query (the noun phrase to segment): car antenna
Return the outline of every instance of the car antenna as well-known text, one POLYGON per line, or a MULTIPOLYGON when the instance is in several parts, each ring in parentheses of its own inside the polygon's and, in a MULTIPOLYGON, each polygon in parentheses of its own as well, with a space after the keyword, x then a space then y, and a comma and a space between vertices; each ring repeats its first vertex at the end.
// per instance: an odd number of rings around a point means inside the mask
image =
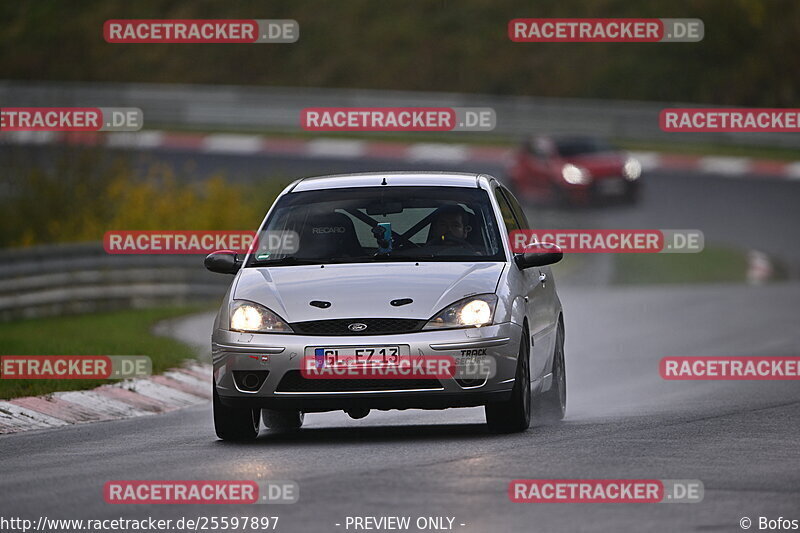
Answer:
POLYGON ((386 177, 384 175, 381 185, 387 185, 386 177))

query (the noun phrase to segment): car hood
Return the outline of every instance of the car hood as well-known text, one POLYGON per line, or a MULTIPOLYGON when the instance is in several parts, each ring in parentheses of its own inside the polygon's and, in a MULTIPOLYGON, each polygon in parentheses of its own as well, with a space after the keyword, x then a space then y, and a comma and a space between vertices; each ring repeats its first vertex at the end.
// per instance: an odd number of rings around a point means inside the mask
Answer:
POLYGON ((463 263, 459 262, 418 263, 398 263, 342 264, 272 267, 246 268, 241 271, 232 298, 257 302, 271 309, 288 322, 343 318, 405 318, 428 319, 436 312, 462 298, 478 293, 494 293, 505 263, 496 262, 463 263), (391 300, 411 298, 413 303, 397 307, 390 304, 391 300), (311 301, 330 302, 330 307, 323 309, 309 305, 311 301))

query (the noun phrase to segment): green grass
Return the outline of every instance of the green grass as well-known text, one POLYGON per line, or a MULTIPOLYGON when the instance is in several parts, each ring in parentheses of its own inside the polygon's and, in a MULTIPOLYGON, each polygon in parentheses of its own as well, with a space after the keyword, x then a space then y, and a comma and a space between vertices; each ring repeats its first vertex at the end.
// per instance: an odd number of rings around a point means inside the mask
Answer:
POLYGON ((746 282, 747 260, 745 252, 725 247, 710 246, 705 248, 702 252, 693 254, 644 254, 618 254, 614 257, 615 263, 614 283, 620 285, 688 283, 746 282))
MULTIPOLYGON (((0 355, 143 355, 151 357, 154 373, 159 373, 179 365, 185 359, 196 357, 189 346, 169 338, 154 336, 150 330, 157 321, 204 310, 204 306, 170 307, 137 310, 129 310, 70 316, 23 320, 0 324, 0 355)), ((110 381, 106 380, 4 380, 0 381, 0 399, 43 394, 57 391, 90 389, 110 381)))

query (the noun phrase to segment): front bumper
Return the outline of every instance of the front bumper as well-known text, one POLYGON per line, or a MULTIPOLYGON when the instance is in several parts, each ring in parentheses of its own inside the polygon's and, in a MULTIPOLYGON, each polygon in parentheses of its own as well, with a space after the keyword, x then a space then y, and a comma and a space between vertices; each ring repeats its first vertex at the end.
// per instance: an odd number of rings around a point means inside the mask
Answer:
POLYGON ((220 399, 225 405, 279 409, 300 409, 308 412, 336 410, 363 407, 375 409, 438 408, 475 406, 507 399, 513 386, 522 328, 514 323, 503 323, 480 328, 431 331, 386 335, 326 336, 255 334, 216 329, 212 338, 212 353, 215 386, 220 399), (288 391, 280 385, 288 373, 299 373, 306 350, 313 347, 376 346, 381 345, 407 346, 410 357, 448 355, 460 358, 463 350, 478 350, 495 361, 495 374, 490 378, 467 386, 453 378, 428 380, 421 386, 413 380, 403 381, 400 387, 397 380, 386 381, 366 380, 361 391, 358 384, 341 385, 343 390, 336 390, 337 384, 328 382, 324 390, 315 390, 317 380, 307 379, 302 391, 288 391), (257 390, 244 390, 234 379, 234 372, 269 372, 257 390))

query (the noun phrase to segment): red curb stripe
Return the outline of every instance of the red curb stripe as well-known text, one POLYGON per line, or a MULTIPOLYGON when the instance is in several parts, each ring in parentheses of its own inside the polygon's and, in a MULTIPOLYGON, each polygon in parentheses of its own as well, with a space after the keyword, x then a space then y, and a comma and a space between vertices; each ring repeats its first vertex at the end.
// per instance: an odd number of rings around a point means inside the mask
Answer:
POLYGON ((206 137, 205 135, 188 133, 167 133, 162 138, 159 147, 178 149, 199 150, 202 146, 206 137))
POLYGON ((37 427, 31 427, 18 417, 11 415, 7 415, 3 412, 3 416, 12 416, 12 418, 0 418, 0 434, 4 434, 13 433, 30 429, 40 429, 37 427))
POLYGON ((174 407, 153 398, 142 395, 130 390, 118 387, 104 386, 93 390, 102 395, 122 402, 137 408, 155 413, 165 412, 175 408, 174 407))
POLYGON ((105 140, 105 136, 103 133, 95 132, 66 132, 61 140, 63 142, 70 145, 82 145, 95 146, 103 144, 105 140))
POLYGON ((661 154, 659 168, 691 170, 700 168, 699 163, 702 158, 699 156, 687 156, 671 154, 661 154))
POLYGON ((192 387, 192 386, 164 376, 151 376, 150 381, 176 390, 206 399, 211 398, 211 390, 203 390, 197 387, 192 387))
POLYGON ((189 368, 176 368, 174 370, 196 378, 207 381, 211 379, 213 373, 210 371, 206 373, 189 368))
MULTIPOLYGON (((14 405, 69 424, 124 419, 131 418, 128 416, 119 416, 104 412, 96 411, 89 407, 63 399, 59 396, 49 395, 50 396, 16 398, 7 402, 14 405)), ((157 414, 183 408, 189 399, 180 401, 175 404, 114 385, 103 385, 90 391, 138 409, 157 414)), ((211 391, 205 387, 198 387, 164 376, 152 376, 148 381, 163 387, 167 387, 181 393, 205 399, 211 399, 211 391)), ((16 415, 10 415, 10 418, 0 416, 0 434, 8 434, 22 432, 34 429, 50 429, 39 424, 32 426, 16 415)), ((212 377, 211 366, 194 364, 194 366, 169 369, 203 381, 208 381, 212 377)))
MULTIPOLYGON (((199 133, 163 132, 157 145, 144 147, 142 149, 173 148, 171 149, 202 152, 209 135, 199 133)), ((363 141, 364 157, 401 160, 408 160, 413 147, 419 143, 410 143, 371 141, 363 141)), ((750 178, 787 179, 791 177, 789 173, 791 165, 799 162, 786 162, 754 159, 746 158, 747 171, 743 173, 750 178)), ((310 140, 274 137, 260 137, 261 152, 279 155, 304 155, 309 153, 310 140)), ((694 171, 714 174, 703 169, 700 164, 704 156, 657 153, 659 163, 654 169, 694 171)), ((57 132, 48 143, 62 143, 70 145, 83 145, 94 146, 103 144, 110 138, 103 132, 57 132)), ((509 154, 514 152, 514 147, 480 146, 468 146, 466 161, 503 163, 509 154)), ((707 157, 725 157, 711 155, 707 157)))
POLYGON ((305 154, 308 150, 308 141, 296 139, 268 138, 264 138, 262 141, 262 150, 269 153, 284 154, 305 154))
POLYGON ((760 160, 750 160, 749 169, 749 173, 773 177, 777 176, 781 177, 785 177, 787 172, 787 163, 782 161, 760 160))
POLYGON ((469 147, 468 152, 468 160, 487 161, 501 161, 508 155, 512 153, 511 149, 503 147, 489 146, 476 146, 472 147, 469 147))
POLYGON ((116 418, 105 414, 90 410, 82 406, 54 397, 47 398, 43 397, 27 397, 11 400, 8 402, 18 406, 33 410, 46 415, 71 423, 75 423, 95 421, 113 420, 116 418))
POLYGON ((17 432, 17 431, 20 426, 16 424, 14 424, 10 421, 5 421, 2 419, 0 419, 0 434, 4 434, 17 432))
POLYGON ((393 142, 368 142, 365 146, 365 156, 372 158, 402 159, 406 159, 408 155, 409 144, 393 142))

